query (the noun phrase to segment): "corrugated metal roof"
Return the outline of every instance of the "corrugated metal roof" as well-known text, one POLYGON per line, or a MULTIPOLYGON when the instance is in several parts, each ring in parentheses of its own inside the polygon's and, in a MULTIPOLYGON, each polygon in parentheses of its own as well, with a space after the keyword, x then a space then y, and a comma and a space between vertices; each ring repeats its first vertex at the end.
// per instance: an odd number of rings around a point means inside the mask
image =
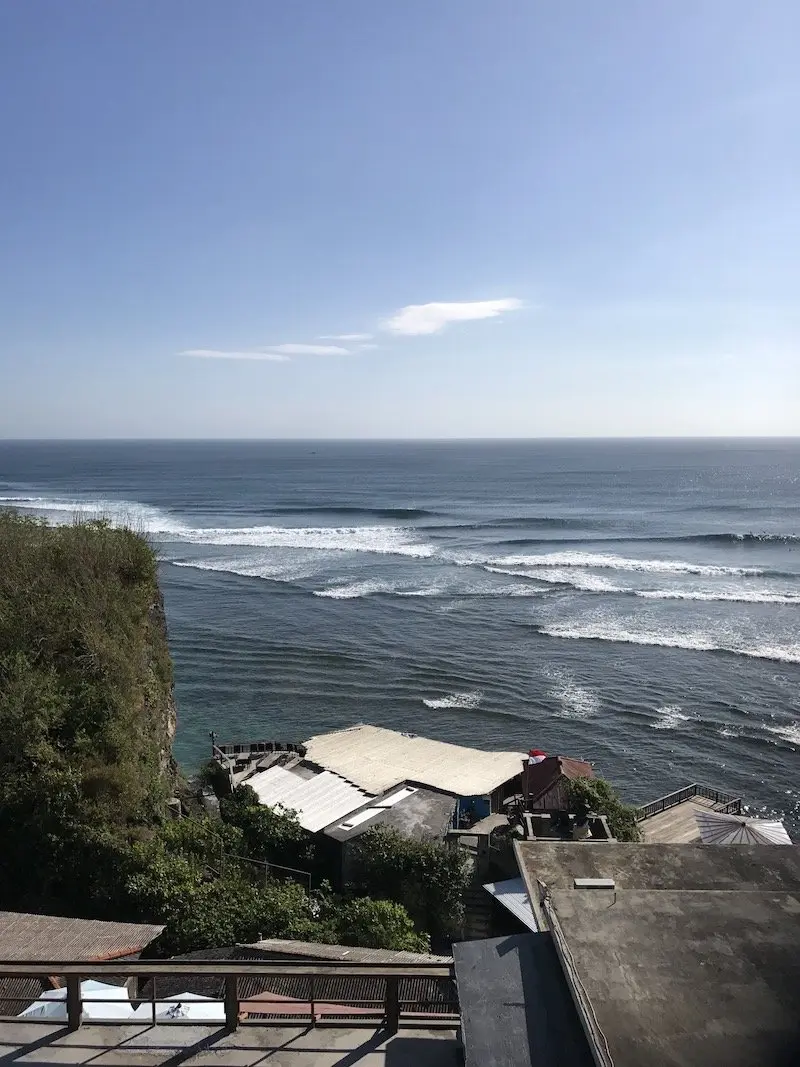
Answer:
POLYGON ((333 822, 344 817, 370 800, 371 796, 336 774, 325 771, 306 780, 278 765, 251 776, 246 783, 254 789, 261 803, 270 806, 278 805, 297 812, 298 821, 307 831, 316 832, 333 822))
POLYGON ((572 780, 584 777, 593 779, 594 775, 591 764, 585 761, 561 756, 549 756, 539 763, 531 765, 526 765, 524 772, 524 784, 530 805, 552 788, 562 777, 572 780))
POLYGON ((48 961, 59 962, 113 959, 136 954, 156 938, 165 929, 162 925, 126 923, 10 912, 0 912, 0 957, 6 961, 48 961))
POLYGON ((487 795, 521 773, 524 754, 515 752, 493 752, 473 749, 368 725, 361 725, 313 737, 306 742, 306 759, 338 774, 371 793, 378 794, 406 781, 415 782, 459 796, 487 795))
POLYGON ((409 964, 448 965, 452 963, 452 957, 402 951, 279 939, 267 939, 252 944, 238 947, 252 949, 271 958, 284 957, 336 961, 353 961, 364 964, 379 965, 388 963, 409 964))
POLYGON ((526 926, 534 932, 538 932, 538 926, 535 919, 525 885, 521 876, 503 881, 485 884, 484 888, 500 903, 505 907, 526 926))

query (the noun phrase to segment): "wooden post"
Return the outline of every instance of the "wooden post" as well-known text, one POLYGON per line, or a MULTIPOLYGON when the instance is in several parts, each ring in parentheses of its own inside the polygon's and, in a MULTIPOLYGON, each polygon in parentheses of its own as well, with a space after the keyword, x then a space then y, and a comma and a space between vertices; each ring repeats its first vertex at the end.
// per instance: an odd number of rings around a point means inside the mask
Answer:
POLYGON ((399 978, 392 976, 387 976, 386 981, 386 997, 385 1004, 386 1028, 390 1033, 395 1034, 399 1030, 400 1014, 399 989, 399 978))
POLYGON ((226 1029, 230 1032, 234 1031, 238 1028, 239 1018, 238 979, 236 975, 226 974, 225 979, 224 1006, 225 1010, 226 1029))
POLYGON ((68 1030, 75 1031, 80 1027, 82 1011, 80 977, 76 975, 70 975, 66 977, 66 986, 67 992, 66 999, 68 1030))

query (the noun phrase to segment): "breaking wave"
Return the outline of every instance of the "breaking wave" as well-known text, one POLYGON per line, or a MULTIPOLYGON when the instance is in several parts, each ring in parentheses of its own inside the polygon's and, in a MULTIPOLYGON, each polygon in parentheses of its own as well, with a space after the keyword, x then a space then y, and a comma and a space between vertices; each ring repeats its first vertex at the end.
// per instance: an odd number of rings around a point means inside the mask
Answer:
POLYGON ((68 524, 75 519, 104 520, 115 526, 124 526, 152 534, 180 534, 189 529, 186 524, 155 507, 133 501, 97 498, 32 496, 19 494, 0 496, 0 507, 7 507, 40 513, 55 525, 68 524))
POLYGON ((565 551, 531 555, 513 555, 491 560, 491 564, 496 566, 549 567, 571 567, 608 569, 632 572, 690 574, 709 576, 736 575, 741 576, 748 575, 755 576, 764 574, 763 569, 750 567, 734 567, 694 563, 677 560, 631 558, 603 553, 565 551))
POLYGON ((706 634, 694 632, 678 633, 635 632, 613 624, 598 622, 565 624, 542 624, 537 626, 538 633, 551 637, 578 640, 589 640, 701 651, 721 652, 753 658, 788 663, 800 663, 800 644, 785 647, 769 645, 760 645, 749 647, 721 644, 718 639, 706 634))
POLYGON ((792 744, 800 746, 800 723, 778 726, 767 726, 766 729, 775 735, 792 744))
POLYGON ((676 705, 664 705, 656 709, 656 714, 660 717, 650 723, 651 728, 660 730, 675 729, 679 727, 682 721, 690 721, 690 716, 685 714, 680 706, 676 705))
POLYGON ((562 716, 568 718, 583 719, 592 717, 599 713, 601 706, 600 699, 596 693, 590 689, 577 683, 573 677, 565 672, 557 670, 552 670, 549 675, 554 684, 548 689, 548 695, 559 703, 562 716))
POLYGON ((484 568, 490 573, 515 577, 523 577, 550 584, 569 586, 581 591, 618 593, 628 591, 611 583, 605 577, 586 572, 553 569, 543 570, 538 570, 532 573, 523 569, 512 569, 488 565, 484 568))
POLYGON ((418 558, 429 558, 434 552, 433 546, 416 541, 408 530, 399 527, 369 526, 345 527, 290 527, 265 525, 239 528, 218 527, 189 529, 181 532, 180 540, 195 544, 241 547, 288 548, 344 552, 363 552, 400 555, 418 558))
POLYGON ((479 707, 483 698, 483 692, 479 690, 470 692, 452 693, 440 698, 423 698, 422 703, 426 706, 433 709, 444 709, 453 708, 474 709, 479 707))
POLYGON ((713 602, 755 603, 774 604, 800 604, 800 593, 759 591, 733 591, 671 590, 635 590, 635 596, 650 599, 679 600, 713 602))

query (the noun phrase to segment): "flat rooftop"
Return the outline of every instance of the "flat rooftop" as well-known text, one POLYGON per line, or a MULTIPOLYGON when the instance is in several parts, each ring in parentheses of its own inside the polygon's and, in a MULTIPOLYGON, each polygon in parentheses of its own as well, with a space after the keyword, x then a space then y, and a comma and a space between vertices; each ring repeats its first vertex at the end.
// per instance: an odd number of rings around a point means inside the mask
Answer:
POLYGON ((376 795, 404 782, 416 783, 457 796, 476 796, 487 795, 522 773, 524 754, 520 752, 487 751, 456 745, 370 725, 360 725, 315 736, 305 742, 306 760, 340 776, 364 791, 376 795))
POLYGON ((551 900, 556 919, 554 938, 566 942, 575 980, 590 1002, 609 1055, 607 1062, 619 1067, 785 1067, 800 1063, 800 894, 777 892, 637 890, 552 890, 551 900))
POLYGON ((611 842, 584 842, 579 844, 539 840, 517 843, 515 847, 519 866, 530 892, 535 894, 537 879, 552 889, 560 888, 572 890, 574 878, 612 878, 618 889, 689 890, 757 890, 800 893, 800 846, 756 845, 699 845, 650 844, 611 842))

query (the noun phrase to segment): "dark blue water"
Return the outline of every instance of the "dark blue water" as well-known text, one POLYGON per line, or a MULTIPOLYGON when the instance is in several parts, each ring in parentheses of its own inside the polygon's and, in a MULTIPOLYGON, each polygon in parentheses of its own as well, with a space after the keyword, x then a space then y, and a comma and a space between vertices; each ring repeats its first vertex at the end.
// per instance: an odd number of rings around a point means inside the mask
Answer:
POLYGON ((322 730, 364 721, 479 746, 537 748, 589 758, 633 800, 646 800, 695 779, 742 795, 758 810, 784 814, 800 829, 800 441, 427 443, 0 443, 0 501, 58 521, 98 513, 145 528, 159 548, 181 719, 175 752, 188 765, 206 756, 209 729, 228 739, 270 737, 300 740, 322 730))

